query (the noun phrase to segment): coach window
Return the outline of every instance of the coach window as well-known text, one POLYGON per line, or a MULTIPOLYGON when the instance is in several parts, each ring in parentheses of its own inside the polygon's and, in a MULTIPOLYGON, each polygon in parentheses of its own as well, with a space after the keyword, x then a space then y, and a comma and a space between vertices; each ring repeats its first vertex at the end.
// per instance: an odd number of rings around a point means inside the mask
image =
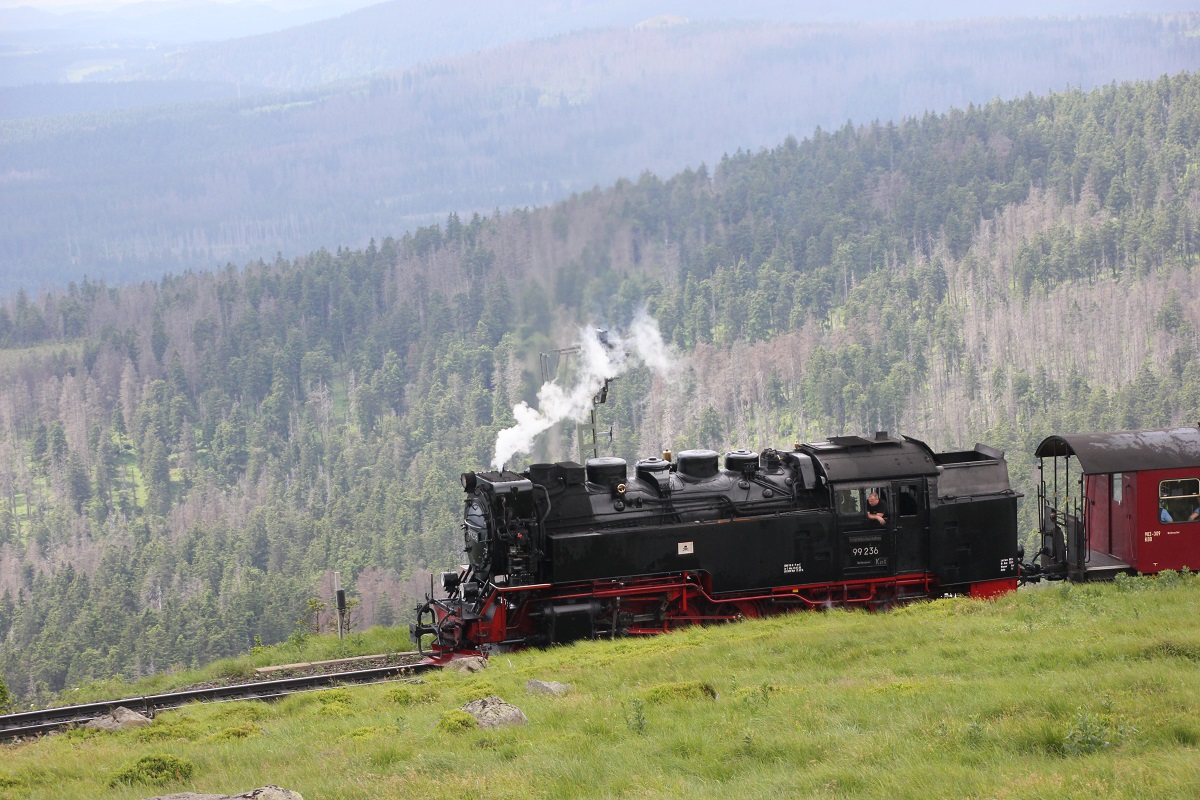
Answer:
POLYGON ((1112 483, 1112 502, 1118 506, 1122 504, 1123 492, 1123 473, 1113 473, 1110 479, 1112 483))
POLYGON ((1160 522, 1190 522, 1200 520, 1200 479, 1176 479, 1159 482, 1159 512, 1160 522))

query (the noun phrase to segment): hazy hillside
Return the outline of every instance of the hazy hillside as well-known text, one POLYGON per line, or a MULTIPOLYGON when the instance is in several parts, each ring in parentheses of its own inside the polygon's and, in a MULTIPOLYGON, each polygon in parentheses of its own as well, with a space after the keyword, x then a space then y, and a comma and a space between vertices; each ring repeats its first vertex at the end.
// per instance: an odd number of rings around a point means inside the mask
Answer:
MULTIPOLYGON (((97 73, 93 79, 118 80, 130 78, 236 82, 287 90, 305 89, 332 82, 405 69, 427 62, 487 49, 598 28, 655 25, 671 19, 703 23, 737 20, 824 26, 833 23, 930 22, 977 18, 1054 17, 1142 12, 1194 11, 1187 3, 1158 2, 1142 4, 1048 0, 1044 2, 975 3, 968 9, 954 2, 925 2, 918 8, 905 4, 862 1, 835 4, 781 0, 746 0, 733 7, 720 0, 692 0, 684 4, 663 0, 586 0, 571 3, 525 0, 478 4, 460 2, 431 6, 410 0, 390 0, 339 17, 261 35, 199 45, 164 54, 159 61, 97 73)), ((1030 41, 1030 51, 1037 51, 1038 43, 1030 41)))
POLYGON ((223 2, 212 0, 181 0, 103 4, 29 3, 17 5, 21 0, 6 0, 0 6, 0 86, 77 82, 120 71, 119 80, 138 70, 157 63, 184 45, 266 33, 326 19, 368 4, 372 0, 318 0, 278 3, 238 0, 223 2))
POLYGON ((8 87, 0 86, 0 118, 51 117, 66 114, 100 114, 150 106, 176 106, 220 100, 236 100, 242 92, 253 93, 256 87, 235 85, 221 82, 208 82, 177 80, 147 81, 129 81, 94 83, 77 82, 53 84, 34 84, 8 87))
POLYGON ((332 18, 369 4, 372 0, 294 0, 287 2, 188 0, 94 4, 80 3, 37 3, 6 0, 0 8, 0 42, 7 44, 14 42, 41 44, 94 44, 106 41, 182 44, 261 34, 332 18))
MULTIPOLYGON (((999 103, 897 123, 842 128, 662 179, 649 174, 533 211, 448 219, 398 239, 125 288, 88 281, 42 295, 19 294, 0 307, 0 670, 12 689, 30 697, 112 674, 138 675, 282 640, 331 570, 341 570, 361 603, 361 623, 397 621, 425 583, 423 571, 458 563, 458 473, 489 462, 495 434, 537 387, 537 352, 572 343, 577 325, 592 321, 623 329, 645 307, 677 349, 678 371, 670 382, 636 369, 622 377, 602 418, 613 425, 616 453, 628 458, 691 446, 758 448, 838 432, 899 431, 944 447, 984 441, 1008 450, 1015 482, 1029 495, 1033 444, 1048 432, 1157 426, 1200 418, 1200 284, 1193 278, 1200 230, 1200 77, 1189 75, 999 103)), ((568 431, 559 431, 529 461, 575 455, 568 431)), ((1034 530, 1028 503, 1022 530, 1034 530)))
POLYGON ((592 28, 626 26, 663 15, 684 16, 693 20, 770 20, 807 23, 961 19, 966 14, 982 18, 1180 12, 1194 10, 1187 0, 1019 0, 975 3, 967 10, 951 0, 929 0, 918 5, 860 0, 833 5, 809 0, 743 0, 735 9, 719 0, 691 0, 684 4, 667 0, 506 0, 482 4, 459 0, 432 5, 414 0, 285 0, 279 3, 268 0, 180 0, 100 5, 17 5, 22 0, 0 2, 0 86, 40 84, 53 94, 57 82, 156 80, 183 73, 188 81, 230 80, 229 87, 264 84, 287 89, 309 88, 328 81, 356 78, 493 47, 592 28))
POLYGON ((606 29, 515 45, 363 82, 270 98, 83 116, 10 120, 0 124, 0 255, 7 265, 0 288, 34 287, 87 274, 95 278, 153 277, 281 252, 287 257, 322 246, 357 245, 456 213, 543 204, 648 168, 659 174, 718 160, 723 153, 772 145, 790 134, 840 126, 846 120, 890 119, 1058 87, 1089 87, 1116 79, 1149 78, 1200 64, 1200 16, 818 26, 770 23, 691 23, 667 27, 606 29))

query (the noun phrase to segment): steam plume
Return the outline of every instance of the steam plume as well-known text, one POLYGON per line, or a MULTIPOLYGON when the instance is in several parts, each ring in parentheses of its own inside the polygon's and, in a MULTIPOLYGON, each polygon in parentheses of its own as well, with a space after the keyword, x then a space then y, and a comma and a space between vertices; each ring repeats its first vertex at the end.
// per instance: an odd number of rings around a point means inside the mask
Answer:
POLYGON ((636 363, 642 363, 660 375, 667 375, 674 368, 670 350, 662 338, 656 320, 642 313, 634 320, 627 334, 609 331, 607 346, 599 340, 596 330, 588 328, 580 330, 579 368, 573 384, 565 388, 554 382, 547 382, 538 390, 536 410, 523 401, 512 409, 517 424, 500 432, 497 436, 492 467, 499 470, 515 455, 530 452, 538 435, 564 420, 584 421, 592 406, 592 399, 600 390, 605 380, 617 377, 636 363))

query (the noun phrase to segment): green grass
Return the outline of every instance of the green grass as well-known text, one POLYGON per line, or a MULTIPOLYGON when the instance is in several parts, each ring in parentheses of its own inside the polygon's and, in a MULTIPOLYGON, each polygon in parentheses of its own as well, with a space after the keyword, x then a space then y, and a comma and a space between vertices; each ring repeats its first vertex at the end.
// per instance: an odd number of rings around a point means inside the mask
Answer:
POLYGON ((437 673, 420 685, 388 684, 295 695, 271 705, 248 702, 200 706, 163 714, 147 729, 112 734, 78 731, 0 750, 0 798, 145 797, 148 788, 109 783, 147 756, 173 756, 194 767, 191 778, 154 790, 226 793, 275 782, 313 798, 486 796, 490 798, 661 797, 992 798, 1196 797, 1200 791, 1200 578, 1178 575, 1166 580, 1028 590, 991 602, 957 599, 918 604, 885 614, 833 611, 691 630, 652 639, 607 641, 495 657, 481 674, 437 673), (491 693, 519 706, 530 719, 526 726, 489 731, 456 724, 455 708, 491 693), (563 698, 525 693, 528 678, 569 682, 576 690, 563 698))

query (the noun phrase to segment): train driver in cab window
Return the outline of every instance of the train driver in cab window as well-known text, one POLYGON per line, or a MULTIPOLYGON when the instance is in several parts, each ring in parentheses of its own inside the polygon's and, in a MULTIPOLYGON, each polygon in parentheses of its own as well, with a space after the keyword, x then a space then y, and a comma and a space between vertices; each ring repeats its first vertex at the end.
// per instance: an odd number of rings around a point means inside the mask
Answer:
POLYGON ((884 505, 877 490, 872 489, 868 492, 866 509, 867 518, 882 526, 887 526, 886 509, 885 503, 884 505))

